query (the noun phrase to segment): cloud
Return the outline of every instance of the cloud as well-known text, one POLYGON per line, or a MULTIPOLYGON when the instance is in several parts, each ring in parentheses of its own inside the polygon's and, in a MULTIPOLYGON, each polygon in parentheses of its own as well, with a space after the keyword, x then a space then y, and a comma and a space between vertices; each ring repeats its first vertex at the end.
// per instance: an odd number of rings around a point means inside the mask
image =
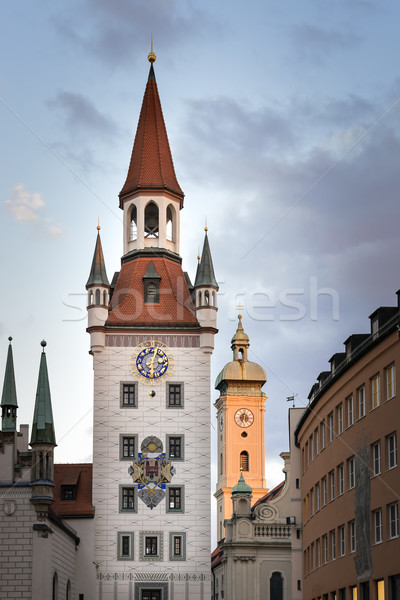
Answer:
POLYGON ((26 189, 23 184, 19 184, 13 188, 10 198, 5 201, 5 209, 13 215, 18 222, 26 222, 39 229, 44 235, 52 237, 57 237, 65 233, 61 228, 52 224, 51 219, 40 216, 40 212, 44 209, 45 203, 40 193, 32 193, 26 189))
POLYGON ((31 193, 27 190, 25 188, 23 184, 18 184, 13 190, 10 199, 6 200, 5 203, 7 210, 13 214, 18 221, 35 221, 39 218, 37 213, 45 204, 40 193, 31 193))
POLYGON ((352 49, 360 43, 362 38, 353 31, 349 32, 323 28, 309 23, 304 23, 295 27, 292 32, 292 39, 295 46, 298 58, 309 60, 317 64, 321 64, 328 56, 338 52, 345 52, 352 49))
POLYGON ((107 136, 108 143, 111 136, 115 136, 118 132, 118 128, 115 122, 111 119, 100 113, 94 105, 84 95, 65 91, 58 93, 56 97, 47 102, 49 107, 60 112, 67 128, 71 135, 88 134, 92 135, 107 136))

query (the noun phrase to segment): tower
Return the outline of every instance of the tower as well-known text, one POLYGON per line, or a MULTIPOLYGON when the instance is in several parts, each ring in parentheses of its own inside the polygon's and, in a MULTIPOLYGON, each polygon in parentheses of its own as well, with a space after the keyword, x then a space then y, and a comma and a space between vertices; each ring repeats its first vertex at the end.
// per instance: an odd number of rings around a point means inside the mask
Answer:
POLYGON ((4 380, 1 404, 2 416, 2 432, 14 433, 16 432, 17 410, 18 406, 17 401, 12 348, 11 343, 12 339, 13 338, 9 337, 9 343, 6 366, 4 380))
POLYGON ((179 252, 179 214, 183 206, 184 195, 176 178, 153 67, 155 54, 149 53, 150 69, 126 180, 119 195, 120 207, 123 211, 123 253, 120 271, 115 274, 109 289, 99 235, 87 288, 89 293, 88 320, 94 371, 93 498, 95 509, 95 562, 97 566, 97 598, 112 600, 116 597, 164 600, 209 599, 210 593, 210 361, 216 330, 216 283, 207 235, 204 250, 204 272, 197 290, 215 294, 208 306, 194 304, 192 298, 193 287, 187 274, 183 272, 179 252), (90 303, 90 294, 99 284, 101 293, 109 290, 110 304, 98 308, 90 303))
POLYGON ((224 520, 230 518, 232 514, 231 492, 242 473, 251 490, 255 502, 267 493, 265 477, 264 430, 264 405, 267 398, 261 388, 266 381, 266 375, 262 366, 248 360, 249 337, 244 331, 242 323, 242 315, 239 313, 237 330, 231 341, 233 360, 226 365, 218 375, 215 385, 220 394, 216 402, 218 426, 218 465, 217 488, 215 494, 217 501, 217 540, 224 538, 224 520))

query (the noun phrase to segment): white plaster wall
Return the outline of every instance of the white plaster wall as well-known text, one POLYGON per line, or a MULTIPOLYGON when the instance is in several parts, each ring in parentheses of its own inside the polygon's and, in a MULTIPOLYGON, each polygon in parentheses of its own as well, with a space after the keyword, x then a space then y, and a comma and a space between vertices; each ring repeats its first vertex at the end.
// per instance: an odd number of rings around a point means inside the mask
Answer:
POLYGON ((67 525, 76 530, 77 534, 80 539, 80 542, 77 548, 76 555, 75 586, 75 598, 79 598, 79 594, 84 594, 85 600, 94 600, 96 596, 95 592, 96 586, 96 570, 94 562, 94 519, 81 518, 83 519, 62 519, 67 525))
POLYGON ((70 580, 71 586, 72 598, 75 598, 75 584, 76 556, 77 554, 75 540, 68 535, 54 524, 49 523, 53 531, 51 535, 51 579, 56 570, 58 578, 58 598, 61 600, 66 598, 67 581, 70 580))
POLYGON ((104 351, 94 356, 94 411, 93 500, 96 512, 95 523, 95 561, 99 563, 98 571, 102 581, 102 600, 113 598, 114 590, 107 582, 108 577, 115 573, 124 573, 123 581, 130 573, 141 574, 171 574, 190 577, 190 599, 200 598, 200 588, 205 599, 210 597, 210 356, 205 354, 198 348, 171 348, 175 361, 175 369, 169 380, 184 383, 184 409, 166 409, 166 380, 157 386, 138 384, 138 408, 120 409, 120 382, 134 381, 128 365, 134 348, 124 347, 106 347, 104 351), (119 436, 123 433, 138 434, 138 447, 147 435, 159 436, 165 447, 167 434, 181 434, 185 436, 184 461, 171 461, 176 471, 171 483, 185 486, 185 513, 166 513, 166 499, 151 511, 139 498, 137 514, 118 512, 119 484, 132 484, 132 479, 127 472, 130 462, 119 460, 119 436), (164 561, 150 562, 139 560, 139 531, 162 531, 164 536, 164 561), (134 531, 134 561, 117 561, 117 535, 117 531, 134 531), (186 561, 169 562, 169 531, 186 532, 186 561), (150 398, 148 394, 149 389, 156 390, 156 397, 150 398), (200 582, 200 576, 204 576, 207 580, 200 582))

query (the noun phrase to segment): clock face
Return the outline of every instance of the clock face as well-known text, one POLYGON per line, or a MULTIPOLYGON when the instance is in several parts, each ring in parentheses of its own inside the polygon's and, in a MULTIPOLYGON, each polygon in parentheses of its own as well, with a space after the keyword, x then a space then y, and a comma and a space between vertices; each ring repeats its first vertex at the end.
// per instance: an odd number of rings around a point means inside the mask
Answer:
POLYGON ((152 340, 148 342, 144 342, 138 346, 136 350, 132 355, 130 363, 131 372, 135 376, 140 376, 144 382, 155 383, 162 380, 167 374, 171 374, 173 370, 173 359, 171 354, 166 346, 160 342, 152 340))
POLYGON ((254 416, 252 412, 248 409, 246 408, 242 408, 238 410, 237 410, 234 417, 236 424, 241 427, 248 427, 252 425, 254 421, 254 416))

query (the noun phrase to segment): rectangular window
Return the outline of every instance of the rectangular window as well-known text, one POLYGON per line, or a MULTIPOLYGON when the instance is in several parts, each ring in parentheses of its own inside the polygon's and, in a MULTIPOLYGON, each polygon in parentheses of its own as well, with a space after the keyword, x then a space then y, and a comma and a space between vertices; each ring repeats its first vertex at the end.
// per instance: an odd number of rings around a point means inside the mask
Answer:
POLYGON ((355 486, 355 459, 356 458, 352 457, 348 460, 348 483, 349 489, 353 489, 355 486))
POLYGON ((184 456, 183 449, 184 451, 183 442, 183 436, 179 435, 180 436, 172 435, 167 435, 167 442, 168 458, 175 460, 183 460, 184 456))
POLYGON ((385 369, 386 381, 386 399, 388 400, 394 397, 396 393, 395 386, 395 366, 396 365, 392 364, 385 369))
POLYGON ((343 405, 341 404, 340 403, 337 407, 337 434, 340 435, 343 431, 343 405))
POLYGON ((322 539, 322 550, 323 554, 322 555, 323 559, 323 563, 326 564, 328 561, 328 542, 327 535, 324 535, 322 539))
POLYGON ((322 480, 322 506, 325 506, 327 503, 327 479, 325 475, 322 480))
POLYGON ((334 416, 332 411, 328 416, 328 428, 329 442, 331 442, 333 441, 334 429, 334 416))
POLYGON ((76 496, 77 486, 75 485, 61 485, 61 500, 64 501, 72 501, 76 500, 76 496))
POLYGON ((127 383, 121 382, 120 393, 120 401, 121 407, 125 408, 128 407, 133 408, 137 407, 136 401, 137 399, 137 392, 136 383, 127 383))
POLYGON ((120 435, 120 460, 131 460, 136 458, 137 440, 137 435, 120 435))
POLYGON ((318 483, 316 483, 315 488, 316 507, 316 509, 317 513, 320 509, 320 484, 318 483))
POLYGON ((351 600, 357 600, 357 586, 354 586, 350 588, 350 596, 351 600))
POLYGON ((336 541, 335 530, 332 530, 330 533, 331 545, 331 559, 334 560, 335 560, 336 556, 336 541))
POLYGON ((117 560, 133 560, 134 556, 133 555, 133 536, 134 536, 133 532, 118 532, 117 537, 117 560))
POLYGON ((308 440, 305 444, 305 470, 308 467, 309 463, 308 446, 308 440))
POLYGON ((379 375, 375 375, 371 380, 371 399, 372 409, 373 409, 377 408, 380 404, 380 390, 379 379, 379 375))
POLYGON ((326 444, 326 430, 325 421, 324 419, 321 423, 320 427, 321 439, 321 450, 325 448, 326 444))
POLYGON ((314 436, 315 453, 316 457, 319 453, 319 433, 318 429, 319 428, 315 429, 314 436))
POLYGON ((383 579, 381 580, 376 581, 376 600, 385 600, 385 592, 384 581, 383 579))
POLYGON ((311 510, 311 515, 314 515, 315 511, 314 496, 314 488, 312 488, 310 492, 311 510))
POLYGON ((365 397, 365 386, 363 386, 358 389, 358 417, 359 419, 365 416, 366 412, 365 397))
POLYGON ((399 535, 399 531, 398 508, 398 502, 388 505, 389 528, 389 539, 397 538, 399 535))
POLYGON ((168 501, 167 508, 167 512, 183 512, 184 504, 184 486, 167 486, 168 501))
POLYGON ((387 442, 388 464, 388 469, 391 469, 397 466, 397 438, 396 431, 388 436, 387 437, 387 442))
POLYGON ((145 556, 157 556, 158 554, 158 540, 157 536, 146 536, 145 539, 145 556))
POLYGON ((345 555, 345 526, 343 525, 339 527, 339 531, 340 549, 340 555, 343 556, 345 555))
POLYGON ((373 475, 375 476, 380 474, 381 472, 381 450, 380 441, 379 441, 372 445, 372 465, 373 475))
POLYGON ((169 532, 169 559, 172 561, 181 561, 186 559, 186 533, 176 532, 169 532))
POLYGON ((322 566, 321 565, 321 545, 319 537, 316 542, 317 566, 318 567, 322 566))
POLYGON ((382 542, 382 537, 383 533, 382 528, 382 511, 383 510, 379 509, 373 512, 374 534, 375 545, 382 542))
POLYGON ((315 546, 313 542, 311 545, 311 569, 314 570, 315 570, 315 546))
POLYGON ((334 472, 333 470, 329 473, 330 487, 330 499, 331 501, 334 500, 335 496, 335 479, 334 472))
POLYGON ((120 486, 120 512, 136 512, 136 492, 137 494, 136 486, 120 486))
POLYGON ((340 588, 339 591, 339 600, 346 600, 346 588, 340 588))
POLYGON ((168 383, 167 386, 167 407, 183 408, 183 383, 168 383))
POLYGON ((338 473, 339 491, 339 495, 342 495, 344 492, 344 465, 342 464, 338 466, 338 473))
POLYGON ((353 424, 353 396, 351 396, 346 399, 347 424, 347 427, 351 427, 353 424))
POLYGON ((314 457, 314 452, 313 439, 313 435, 311 435, 309 439, 309 448, 310 452, 309 461, 311 463, 314 457))
POLYGON ((349 522, 349 541, 350 551, 351 553, 355 552, 356 546, 356 538, 355 521, 353 520, 349 522))

